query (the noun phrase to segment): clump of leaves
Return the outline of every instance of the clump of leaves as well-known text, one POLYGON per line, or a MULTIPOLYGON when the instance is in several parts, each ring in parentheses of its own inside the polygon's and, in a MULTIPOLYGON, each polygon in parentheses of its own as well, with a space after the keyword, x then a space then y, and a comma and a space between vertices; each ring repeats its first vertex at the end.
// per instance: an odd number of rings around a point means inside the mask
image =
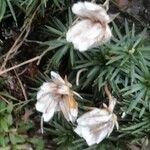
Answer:
POLYGON ((2 147, 8 149, 18 149, 16 150, 23 149, 28 149, 32 147, 32 145, 38 150, 43 150, 44 144, 41 138, 37 137, 29 137, 27 133, 28 130, 32 130, 30 129, 33 128, 33 125, 30 124, 31 122, 26 123, 21 121, 21 120, 17 122, 18 126, 18 128, 16 128, 14 122, 15 124, 14 119, 12 115, 13 109, 14 108, 12 103, 6 104, 5 102, 1 101, 0 102, 0 147, 2 147), (24 131, 25 132, 20 132, 23 131, 24 131), (22 129, 23 127, 23 130, 22 129))
POLYGON ((10 104, 7 106, 5 102, 1 101, 0 104, 0 140, 1 138, 0 143, 1 146, 5 146, 7 145, 9 141, 7 135, 7 134, 9 131, 9 129, 13 122, 11 113, 13 108, 13 106, 14 105, 10 104))

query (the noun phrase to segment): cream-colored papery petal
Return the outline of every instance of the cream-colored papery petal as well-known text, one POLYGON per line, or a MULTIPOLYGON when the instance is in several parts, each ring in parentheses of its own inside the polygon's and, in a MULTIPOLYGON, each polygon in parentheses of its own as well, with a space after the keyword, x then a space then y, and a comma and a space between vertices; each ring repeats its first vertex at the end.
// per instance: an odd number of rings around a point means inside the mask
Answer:
POLYGON ((99 124, 95 126, 92 127, 79 125, 77 127, 74 131, 80 136, 84 138, 89 146, 91 146, 91 145, 100 143, 103 139, 109 136, 112 131, 114 127, 114 124, 111 120, 110 122, 103 124, 99 124))
POLYGON ((52 82, 44 82, 40 88, 37 94, 37 100, 40 99, 41 96, 43 96, 47 93, 54 92, 52 91, 56 90, 57 87, 55 86, 57 85, 52 82))
POLYGON ((102 125, 101 129, 99 126, 99 129, 97 131, 97 136, 96 137, 97 141, 96 142, 97 144, 101 142, 104 138, 108 137, 113 130, 114 126, 114 122, 112 121, 107 122, 103 127, 102 125))
POLYGON ((48 103, 51 98, 51 96, 50 92, 54 90, 56 87, 54 86, 56 85, 50 82, 46 82, 44 83, 43 84, 40 88, 40 89, 37 93, 37 98, 36 109, 41 112, 44 112, 45 108, 45 105, 46 107, 48 103))
POLYGON ((102 128, 99 124, 99 126, 88 127, 90 126, 82 126, 78 125, 76 129, 74 131, 80 136, 84 138, 89 146, 91 146, 91 145, 100 143, 106 136, 107 138, 110 129, 108 125, 107 127, 107 124, 103 124, 105 125, 102 125, 102 128))
POLYGON ((70 88, 66 85, 62 85, 60 86, 59 86, 57 90, 58 94, 67 95, 71 94, 70 93, 70 88))
POLYGON ((102 110, 95 108, 95 109, 82 115, 82 116, 77 119, 78 124, 84 126, 92 126, 96 124, 98 124, 109 121, 112 116, 113 115, 104 109, 100 109, 102 110))
MULTIPOLYGON (((110 28, 108 24, 106 24, 104 28, 105 28, 105 33, 102 40, 101 39, 101 44, 108 42, 112 36, 112 33, 110 28)), ((98 45, 100 45, 99 41, 97 44, 98 45)))
MULTIPOLYGON (((43 97, 40 96, 40 100, 39 98, 35 106, 37 111, 42 112, 43 114, 43 118, 45 122, 49 121, 53 116, 55 111, 58 104, 58 100, 55 100, 53 96, 51 94, 47 93, 48 94, 43 95, 43 97)), ((41 93, 44 91, 39 91, 37 95, 38 98, 40 94, 41 96, 42 95, 41 93)))
POLYGON ((51 71, 51 77, 54 83, 57 87, 57 94, 60 94, 65 95, 65 94, 69 95, 70 91, 70 88, 69 87, 61 77, 60 75, 53 71, 51 71))
POLYGON ((35 104, 36 110, 43 113, 43 120, 47 122, 48 121, 53 117, 55 110, 58 104, 58 100, 53 97, 57 97, 53 95, 57 88, 57 85, 52 82, 45 82, 40 88, 40 89, 37 94, 37 103, 35 104))
POLYGON ((64 99, 60 100, 59 105, 60 109, 62 112, 67 121, 70 121, 70 116, 68 112, 69 110, 64 100, 62 100, 64 99))
POLYGON ((79 135, 79 136, 84 138, 89 146, 90 146, 96 143, 96 141, 94 137, 93 138, 93 134, 91 134, 90 129, 89 127, 85 127, 78 125, 80 126, 76 126, 78 127, 73 130, 79 135))
POLYGON ((58 101, 53 99, 50 101, 49 101, 48 105, 45 110, 45 112, 43 112, 43 113, 42 117, 43 115, 43 120, 46 122, 48 122, 53 116, 56 110, 58 103, 58 101))
POLYGON ((62 84, 65 84, 65 82, 58 73, 57 73, 53 71, 51 71, 51 78, 53 81, 54 82, 62 84))
POLYGON ((59 105, 61 110, 63 113, 63 114, 67 121, 75 122, 76 119, 78 114, 78 107, 77 103, 76 106, 72 108, 69 106, 66 100, 67 99, 63 99, 59 101, 59 105))
POLYGON ((116 98, 112 97, 112 98, 109 102, 109 106, 108 108, 112 113, 113 111, 117 101, 116 98))
POLYGON ((69 29, 66 35, 66 37, 67 41, 72 42, 75 48, 81 51, 84 51, 92 47, 94 47, 103 43, 109 40, 111 36, 111 31, 108 25, 105 26, 107 27, 103 27, 99 22, 92 22, 91 20, 85 19, 87 20, 83 20, 79 21, 73 26, 69 29), (109 35, 104 35, 107 34, 109 35), (106 33, 107 32, 109 33, 106 33))
POLYGON ((85 118, 90 117, 102 115, 109 115, 109 112, 105 109, 101 109, 93 107, 91 107, 92 110, 86 113, 85 113, 81 116, 79 117, 84 120, 85 118))
POLYGON ((97 143, 97 144, 101 142, 104 138, 108 137, 113 130, 115 124, 117 124, 117 119, 116 115, 110 112, 106 109, 100 109, 94 108, 93 110, 84 114, 80 117, 77 119, 78 125, 76 129, 74 131, 80 136, 84 138, 89 146, 97 143))
MULTIPOLYGON (((35 106, 37 111, 41 112, 45 112, 45 109, 49 102, 50 100, 51 102, 51 95, 47 94, 45 96, 44 94, 42 98, 40 95, 41 99, 38 99, 38 100, 35 106)), ((43 92, 40 92, 42 91, 38 92, 38 95, 43 92)))
POLYGON ((98 5, 94 3, 88 2, 84 1, 86 2, 79 2, 73 5, 72 9, 73 13, 81 17, 82 18, 88 18, 95 21, 100 21, 102 23, 108 23, 110 20, 109 16, 106 11, 102 6, 103 5, 98 5))
POLYGON ((55 93, 57 89, 57 85, 55 83, 51 82, 44 82, 37 93, 37 101, 43 100, 42 101, 44 102, 43 96, 44 98, 47 94, 54 93, 55 93))

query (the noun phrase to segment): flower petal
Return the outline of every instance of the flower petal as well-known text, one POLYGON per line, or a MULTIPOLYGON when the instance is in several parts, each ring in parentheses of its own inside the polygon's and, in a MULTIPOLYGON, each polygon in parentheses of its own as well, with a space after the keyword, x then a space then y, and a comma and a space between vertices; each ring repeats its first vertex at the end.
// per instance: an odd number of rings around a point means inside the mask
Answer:
POLYGON ((52 82, 47 82, 43 83, 43 84, 40 88, 40 89, 37 94, 37 99, 38 101, 45 96, 45 95, 50 94, 55 92, 57 88, 57 85, 52 82))
POLYGON ((98 109, 96 108, 91 111, 86 113, 79 118, 77 119, 78 125, 76 129, 75 128, 75 132, 85 139, 88 145, 92 145, 100 142, 105 138, 109 136, 113 130, 114 126, 116 122, 116 115, 109 112, 108 111, 107 109, 98 109))
POLYGON ((48 93, 53 91, 56 87, 56 85, 52 82, 44 82, 40 88, 40 89, 37 94, 37 100, 41 98, 40 97, 48 93))
POLYGON ((108 137, 112 131, 114 126, 114 124, 111 120, 110 122, 107 122, 103 124, 98 124, 94 126, 88 126, 88 125, 86 126, 78 125, 76 129, 74 131, 80 136, 84 138, 89 146, 90 146, 97 143, 97 144, 101 142, 104 138, 108 137))
POLYGON ((101 44, 108 39, 109 36, 107 37, 104 36, 105 32, 105 28, 99 23, 93 22, 91 20, 85 19, 87 20, 83 20, 79 21, 73 26, 69 29, 66 35, 66 37, 67 41, 72 42, 75 48, 78 49, 80 50, 78 51, 84 51, 92 47, 94 47, 101 44))
POLYGON ((70 88, 66 85, 62 85, 58 87, 60 88, 57 89, 58 94, 67 95, 69 95, 70 91, 70 88))
MULTIPOLYGON (((112 36, 112 33, 110 28, 109 25, 106 24, 105 27, 105 32, 104 36, 102 40, 102 43, 105 43, 109 41, 112 36)), ((99 43, 98 42, 98 44, 99 44, 99 43)))
POLYGON ((91 140, 91 136, 90 131, 88 127, 84 127, 79 125, 80 126, 76 126, 78 127, 73 130, 80 136, 84 138, 85 138, 88 142, 90 138, 91 140))
POLYGON ((65 82, 58 73, 57 73, 53 71, 51 71, 51 77, 54 82, 56 81, 60 81, 58 82, 65 84, 65 82))
POLYGON ((109 106, 108 108, 112 113, 116 104, 116 100, 117 102, 116 98, 112 97, 112 98, 109 102, 109 106))
POLYGON ((65 118, 68 122, 70 121, 69 110, 69 109, 66 104, 64 100, 62 100, 64 99, 60 100, 59 105, 62 112, 65 118))
POLYGON ((79 136, 84 138, 89 146, 90 146, 96 143, 96 140, 94 136, 91 132, 89 127, 85 127, 78 125, 80 126, 76 126, 78 127, 74 129, 74 130, 79 136))
POLYGON ((101 110, 97 108, 93 107, 94 108, 90 111, 86 113, 84 113, 81 117, 80 115, 80 119, 84 119, 88 117, 91 117, 101 115, 108 115, 109 114, 107 110, 105 109, 101 109, 101 110))
MULTIPOLYGON (((52 96, 49 94, 44 95, 42 98, 40 95, 40 100, 39 98, 35 106, 37 111, 41 112, 45 112, 45 109, 52 100, 52 96)), ((39 97, 38 95, 37 97, 39 97)), ((41 93, 41 92, 40 91, 40 93, 41 93)))
POLYGON ((64 100, 69 108, 69 112, 71 115, 73 119, 72 118, 73 122, 76 120, 78 113, 78 104, 75 100, 72 95, 68 95, 70 96, 64 96, 64 100))
MULTIPOLYGON (((101 142, 103 139, 107 137, 110 129, 108 128, 104 128, 106 129, 101 130, 97 133, 98 137, 97 135, 97 141, 96 142, 97 144, 101 142)), ((111 131, 110 134, 112 131, 111 129, 111 131)))
POLYGON ((59 102, 60 106, 61 109, 64 115, 64 116, 68 122, 69 121, 74 122, 76 120, 78 113, 78 105, 76 101, 74 100, 72 96, 64 96, 64 98, 59 102))
POLYGON ((113 115, 106 110, 104 109, 98 109, 96 108, 91 111, 84 114, 80 117, 77 119, 78 124, 84 126, 94 126, 92 125, 103 123, 109 121, 112 116, 113 115))
POLYGON ((55 84, 52 82, 47 82, 43 83, 43 84, 40 88, 40 89, 37 93, 37 101, 36 106, 35 106, 38 111, 43 112, 45 111, 45 108, 52 99, 52 94, 55 90, 56 92, 56 84, 55 84))
POLYGON ((58 100, 54 99, 54 97, 50 94, 48 94, 43 97, 38 101, 37 102, 35 106, 37 111, 42 112, 43 114, 43 118, 45 122, 49 121, 53 116, 58 104, 58 100))
POLYGON ((53 91, 52 93, 53 89, 52 91, 53 88, 51 88, 53 84, 52 82, 48 83, 44 83, 41 87, 37 94, 37 102, 35 106, 37 111, 42 112, 43 114, 43 118, 45 122, 46 120, 46 122, 50 120, 54 114, 56 108, 58 104, 58 98, 55 96, 53 96, 53 91))
POLYGON ((94 3, 88 2, 79 2, 75 4, 74 4, 72 8, 73 13, 79 16, 84 18, 88 18, 92 20, 97 21, 108 23, 110 19, 106 11, 102 6, 103 5, 98 5, 94 3))
POLYGON ((45 106, 45 112, 43 112, 43 118, 45 122, 48 122, 53 116, 58 104, 58 101, 54 99, 51 99, 51 102, 50 100, 48 104, 46 108, 45 106))

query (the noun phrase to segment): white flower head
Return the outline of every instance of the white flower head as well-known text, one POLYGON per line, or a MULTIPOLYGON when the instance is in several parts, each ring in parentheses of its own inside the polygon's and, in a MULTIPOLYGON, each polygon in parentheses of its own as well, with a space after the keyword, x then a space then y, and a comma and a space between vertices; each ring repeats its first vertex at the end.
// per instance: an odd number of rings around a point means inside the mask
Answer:
POLYGON ((100 143, 103 139, 109 136, 113 130, 115 124, 118 130, 118 126, 117 117, 113 112, 114 107, 116 103, 116 100, 117 99, 113 98, 111 100, 111 104, 110 102, 108 108, 105 103, 104 108, 101 109, 95 108, 89 112, 88 112, 84 114, 76 120, 78 124, 74 131, 80 136, 84 138, 89 146, 100 143))
POLYGON ((51 74, 51 78, 53 79, 49 82, 45 82, 40 88, 40 89, 37 94, 37 102, 35 106, 37 111, 42 112, 43 114, 42 116, 44 121, 47 122, 52 118, 56 110, 57 111, 62 111, 64 116, 68 122, 69 121, 73 122, 76 120, 78 112, 78 104, 73 97, 73 96, 75 93, 78 97, 79 96, 78 94, 70 89, 72 85, 68 82, 66 78, 64 80, 56 73, 52 71, 51 74))
POLYGON ((80 19, 69 29, 66 35, 66 37, 67 41, 72 42, 74 46, 74 48, 79 50, 80 51, 85 51, 89 49, 90 48, 95 47, 109 41, 112 35, 111 30, 108 24, 112 19, 107 13, 107 11, 104 6, 105 5, 98 5, 94 3, 85 1, 86 2, 79 2, 73 5, 72 9, 73 13, 77 15, 80 19))

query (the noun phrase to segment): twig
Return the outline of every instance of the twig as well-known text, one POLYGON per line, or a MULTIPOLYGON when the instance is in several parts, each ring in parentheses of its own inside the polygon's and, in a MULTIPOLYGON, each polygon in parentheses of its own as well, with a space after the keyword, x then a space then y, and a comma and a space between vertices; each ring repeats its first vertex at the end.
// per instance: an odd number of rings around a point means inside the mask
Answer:
POLYGON ((28 43, 33 43, 40 44, 44 43, 41 41, 31 40, 25 39, 24 41, 28 43))
POLYGON ((30 30, 30 28, 28 29, 22 40, 21 39, 21 38, 26 30, 26 27, 21 33, 18 38, 17 38, 15 42, 8 52, 7 53, 3 63, 1 67, 1 70, 4 69, 7 63, 7 61, 8 61, 11 54, 16 52, 20 47, 28 35, 30 30))
POLYGON ((16 51, 20 48, 24 41, 27 37, 30 31, 30 26, 31 28, 32 21, 36 14, 38 9, 39 9, 40 5, 38 5, 38 6, 35 10, 31 17, 31 18, 26 19, 21 29, 21 33, 20 34, 16 40, 13 45, 7 53, 3 63, 0 70, 3 70, 4 69, 6 65, 8 60, 9 60, 10 56, 13 52, 14 55, 16 51))
POLYGON ((39 65, 43 57, 48 51, 49 50, 45 50, 40 56, 39 60, 37 61, 37 65, 39 65))
POLYGON ((53 48, 47 48, 40 56, 39 60, 37 61, 37 65, 39 65, 41 61, 41 60, 45 54, 51 50, 53 50, 53 48))
POLYGON ((21 80, 20 79, 15 69, 13 69, 17 79, 19 83, 24 97, 26 101, 28 100, 26 92, 21 80))
POLYGON ((27 71, 27 68, 23 69, 20 73, 19 71, 18 76, 22 75, 23 73, 27 71))
POLYGON ((24 61, 24 62, 9 68, 2 71, 0 71, 0 76, 3 74, 15 69, 22 66, 37 60, 40 59, 40 56, 37 56, 33 58, 26 61, 24 61))
POLYGON ((8 104, 11 102, 7 101, 7 99, 0 95, 0 98, 6 102, 8 104))

